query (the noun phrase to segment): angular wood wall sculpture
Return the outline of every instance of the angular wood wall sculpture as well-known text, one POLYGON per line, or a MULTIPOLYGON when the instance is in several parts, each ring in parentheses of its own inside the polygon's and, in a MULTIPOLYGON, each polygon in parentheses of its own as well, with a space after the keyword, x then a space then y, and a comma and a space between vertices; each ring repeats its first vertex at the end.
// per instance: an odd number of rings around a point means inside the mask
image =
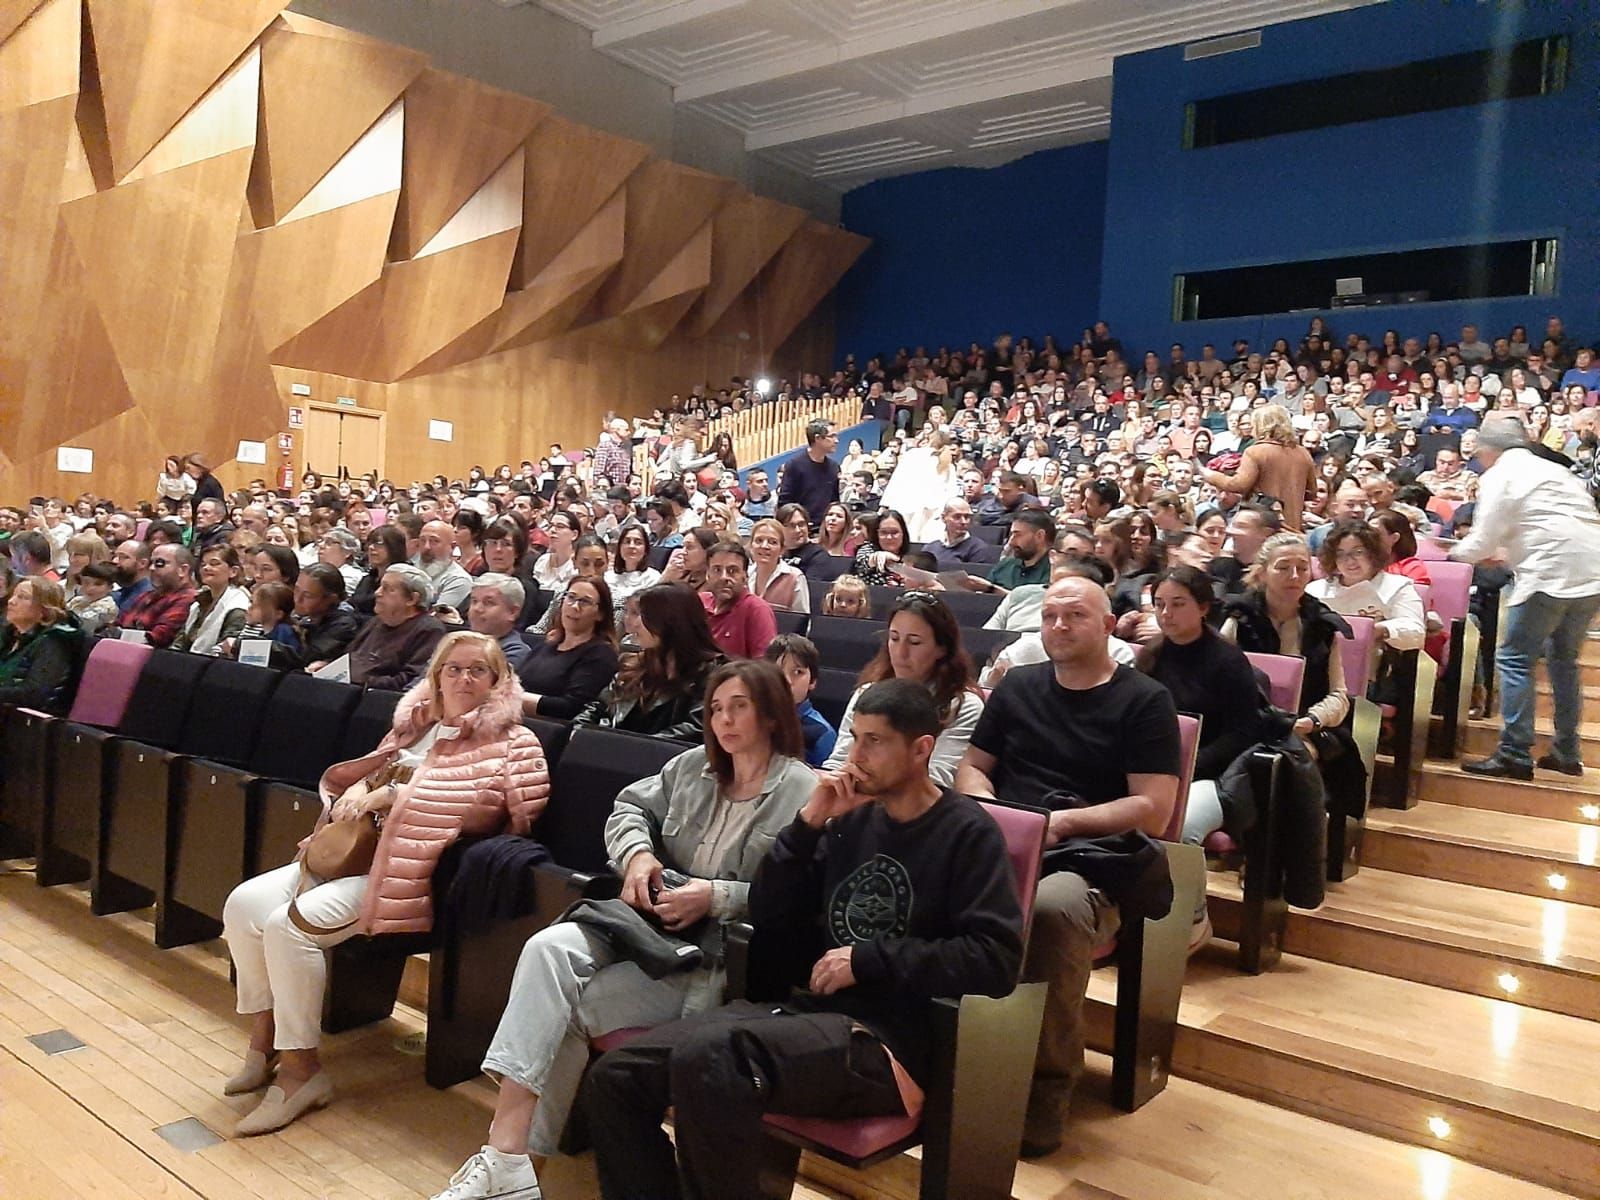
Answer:
MULTIPOLYGON (((653 156, 647 146, 568 121, 542 102, 432 69, 421 54, 292 13, 278 0, 0 0, 0 497, 93 490, 127 499, 145 495, 164 455, 198 450, 223 467, 245 442, 269 442, 269 462, 223 472, 228 479, 277 474, 276 435, 287 430, 286 370, 379 384, 437 376, 439 388, 394 392, 409 424, 436 395, 482 408, 455 417, 526 425, 558 363, 575 362, 572 385, 595 388, 595 363, 626 361, 625 396, 687 390, 686 372, 764 365, 860 253, 864 241, 722 179, 653 156), (59 447, 93 450, 92 474, 58 472, 59 447), (535 355, 539 366, 516 367, 516 355, 535 355)), ((618 403, 598 391, 584 405, 618 403)))

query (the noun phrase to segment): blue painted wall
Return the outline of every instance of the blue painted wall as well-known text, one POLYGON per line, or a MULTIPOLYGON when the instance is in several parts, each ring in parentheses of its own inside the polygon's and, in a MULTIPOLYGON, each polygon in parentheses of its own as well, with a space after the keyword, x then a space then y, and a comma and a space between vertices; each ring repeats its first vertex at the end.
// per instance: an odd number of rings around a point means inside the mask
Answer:
POLYGON ((878 181, 853 190, 843 198, 842 224, 875 240, 837 290, 837 356, 891 353, 900 346, 988 343, 1002 331, 1037 338, 1050 331, 1069 346, 1095 318, 1099 295, 1105 211, 1107 143, 1097 142, 1037 153, 993 169, 950 168, 878 181))
POLYGON ((1183 341, 1193 356, 1201 343, 1247 336, 1255 346, 1302 335, 1312 314, 1178 323, 1170 321, 1174 273, 1262 263, 1480 241, 1557 235, 1562 239, 1555 297, 1409 305, 1327 313, 1336 331, 1440 331, 1449 341, 1468 320, 1490 335, 1522 322, 1537 337, 1547 316, 1558 312, 1579 337, 1600 337, 1600 37, 1591 3, 1451 5, 1400 1, 1265 28, 1258 49, 1185 63, 1179 45, 1116 60, 1100 311, 1131 350, 1183 341), (1187 102, 1320 76, 1384 67, 1561 32, 1572 35, 1566 90, 1553 95, 1409 116, 1190 151, 1180 148, 1187 102))

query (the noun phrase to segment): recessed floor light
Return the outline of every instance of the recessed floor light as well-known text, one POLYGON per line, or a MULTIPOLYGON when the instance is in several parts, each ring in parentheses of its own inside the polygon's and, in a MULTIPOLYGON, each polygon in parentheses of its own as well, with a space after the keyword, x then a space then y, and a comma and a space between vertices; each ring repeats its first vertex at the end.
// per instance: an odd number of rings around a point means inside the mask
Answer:
POLYGON ((1546 878, 1546 882, 1553 890, 1562 891, 1566 889, 1568 880, 1566 876, 1558 872, 1550 873, 1546 878))
POLYGON ((1496 982, 1501 989, 1510 994, 1516 994, 1520 988, 1520 981, 1516 976, 1508 972, 1503 972, 1497 976, 1496 982))
POLYGON ((1428 1118, 1427 1125, 1429 1132, 1438 1139, 1447 1139, 1452 1131, 1451 1125, 1444 1117, 1435 1115, 1428 1118))

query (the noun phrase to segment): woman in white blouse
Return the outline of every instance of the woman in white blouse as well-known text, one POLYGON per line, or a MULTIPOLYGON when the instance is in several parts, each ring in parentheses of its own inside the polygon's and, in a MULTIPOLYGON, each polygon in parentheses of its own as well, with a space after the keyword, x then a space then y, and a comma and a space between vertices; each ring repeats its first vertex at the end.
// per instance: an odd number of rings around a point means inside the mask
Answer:
POLYGON ((1323 542, 1319 557, 1324 576, 1309 584, 1307 593, 1321 600, 1337 613, 1373 618, 1377 632, 1384 645, 1399 651, 1421 649, 1427 633, 1424 605, 1410 578, 1384 571, 1388 556, 1379 534, 1363 521, 1346 520, 1336 523, 1323 542))
POLYGON ((807 581, 800 569, 782 560, 784 541, 782 524, 772 518, 764 518, 754 523, 750 538, 751 564, 749 568, 749 589, 774 608, 801 613, 810 613, 809 587, 807 581))

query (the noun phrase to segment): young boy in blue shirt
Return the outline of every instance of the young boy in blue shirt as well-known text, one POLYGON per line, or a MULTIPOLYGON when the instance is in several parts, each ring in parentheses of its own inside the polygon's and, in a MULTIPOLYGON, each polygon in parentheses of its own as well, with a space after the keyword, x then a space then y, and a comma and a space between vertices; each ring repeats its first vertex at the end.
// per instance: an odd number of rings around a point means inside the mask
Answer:
POLYGON ((820 666, 820 654, 813 642, 799 634, 779 634, 769 645, 765 653, 766 659, 777 664, 790 688, 804 739, 806 763, 817 768, 826 762, 834 747, 837 736, 836 730, 812 705, 809 698, 816 685, 820 666))

